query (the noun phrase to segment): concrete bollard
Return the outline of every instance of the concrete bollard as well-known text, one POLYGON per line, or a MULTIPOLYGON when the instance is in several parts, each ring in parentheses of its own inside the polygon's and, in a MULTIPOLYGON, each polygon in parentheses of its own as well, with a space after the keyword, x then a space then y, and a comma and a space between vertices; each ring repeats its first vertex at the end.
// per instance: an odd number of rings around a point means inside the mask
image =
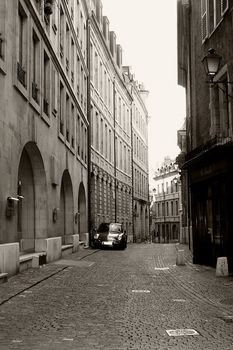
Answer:
POLYGON ((218 259, 217 257, 216 272, 216 276, 219 277, 229 276, 228 265, 227 257, 219 257, 218 259))
POLYGON ((185 265, 184 250, 177 250, 176 263, 177 266, 183 266, 185 265))

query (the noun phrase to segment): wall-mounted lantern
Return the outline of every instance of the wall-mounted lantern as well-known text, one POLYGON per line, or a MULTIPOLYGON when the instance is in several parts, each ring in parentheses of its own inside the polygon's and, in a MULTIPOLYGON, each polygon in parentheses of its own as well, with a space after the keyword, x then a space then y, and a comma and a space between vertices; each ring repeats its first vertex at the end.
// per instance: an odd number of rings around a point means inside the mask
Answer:
POLYGON ((18 195, 17 197, 9 196, 7 197, 6 214, 7 217, 11 217, 15 215, 16 214, 16 210, 18 202, 24 198, 25 197, 21 196, 18 195))

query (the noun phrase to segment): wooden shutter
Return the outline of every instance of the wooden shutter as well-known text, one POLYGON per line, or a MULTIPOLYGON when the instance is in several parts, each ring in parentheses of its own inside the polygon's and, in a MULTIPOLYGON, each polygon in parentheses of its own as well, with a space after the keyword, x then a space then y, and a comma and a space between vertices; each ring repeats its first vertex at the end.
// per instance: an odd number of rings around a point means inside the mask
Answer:
POLYGON ((202 41, 204 41, 208 36, 208 28, 207 11, 207 0, 201 0, 201 31, 202 41))

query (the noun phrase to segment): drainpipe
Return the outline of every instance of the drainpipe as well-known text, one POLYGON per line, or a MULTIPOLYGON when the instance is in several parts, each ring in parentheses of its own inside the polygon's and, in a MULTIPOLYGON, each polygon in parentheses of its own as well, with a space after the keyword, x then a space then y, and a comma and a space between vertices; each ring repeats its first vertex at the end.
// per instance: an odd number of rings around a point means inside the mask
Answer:
POLYGON ((117 222, 117 190, 116 186, 117 182, 116 175, 116 158, 117 154, 116 149, 116 107, 116 99, 115 82, 115 78, 114 76, 113 83, 113 111, 114 129, 114 173, 115 191, 115 222, 117 222))
MULTIPOLYGON (((131 188, 132 194, 132 226, 133 242, 136 242, 135 233, 134 216, 134 170, 133 163, 134 165, 133 158, 133 150, 134 152, 133 145, 133 120, 132 116, 133 102, 131 102, 130 117, 131 136, 131 168, 132 186, 132 190, 131 188)), ((131 88, 131 96, 132 94, 132 86, 131 88)))
POLYGON ((88 175, 88 223, 89 241, 89 245, 93 244, 92 243, 91 220, 91 127, 92 129, 91 120, 91 110, 90 79, 90 68, 91 70, 90 63, 90 18, 88 18, 87 21, 87 46, 86 50, 87 54, 87 66, 88 70, 87 85, 87 119, 89 124, 88 129, 87 137, 88 153, 87 167, 88 175))

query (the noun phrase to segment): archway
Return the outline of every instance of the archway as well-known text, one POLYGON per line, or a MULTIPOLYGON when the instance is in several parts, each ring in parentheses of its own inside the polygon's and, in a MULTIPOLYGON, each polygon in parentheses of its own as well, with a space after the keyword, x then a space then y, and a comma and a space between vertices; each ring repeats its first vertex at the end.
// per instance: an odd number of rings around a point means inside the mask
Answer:
POLYGON ((60 193, 60 205, 59 226, 60 235, 62 238, 62 244, 66 243, 65 242, 65 235, 73 234, 74 230, 74 212, 73 195, 73 191, 71 179, 70 175, 68 171, 69 170, 65 170, 62 177, 60 193))
POLYGON ((21 155, 18 170, 18 189, 17 194, 19 198, 17 216, 17 224, 18 240, 20 244, 20 251, 24 252, 35 251, 35 239, 46 237, 47 233, 48 212, 47 209, 47 191, 45 170, 42 158, 38 148, 34 142, 30 142, 25 145, 21 155))
POLYGON ((79 221, 79 233, 81 238, 84 239, 83 234, 87 232, 87 221, 86 204, 86 200, 85 189, 83 184, 81 181, 79 188, 78 203, 79 221))

